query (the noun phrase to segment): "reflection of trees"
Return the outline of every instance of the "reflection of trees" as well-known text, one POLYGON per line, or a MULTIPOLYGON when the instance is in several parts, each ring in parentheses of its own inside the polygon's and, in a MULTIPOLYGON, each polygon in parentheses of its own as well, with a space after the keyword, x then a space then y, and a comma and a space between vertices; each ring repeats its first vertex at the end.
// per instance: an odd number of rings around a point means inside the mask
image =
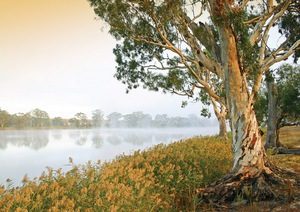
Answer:
POLYGON ((113 135, 112 135, 108 137, 107 140, 108 142, 114 145, 118 145, 121 144, 122 140, 119 136, 113 135))
POLYGON ((82 146, 88 143, 93 148, 99 149, 103 147, 106 142, 114 146, 130 144, 139 147, 146 145, 153 145, 159 143, 167 143, 171 141, 177 141, 185 137, 191 137, 193 136, 192 132, 180 131, 175 131, 179 129, 152 130, 144 129, 116 129, 110 130, 102 129, 100 130, 67 130, 63 132, 60 130, 22 130, 0 131, 0 149, 5 149, 10 146, 21 147, 28 147, 32 149, 37 150, 47 146, 49 142, 49 139, 55 139, 60 141, 58 142, 64 142, 63 135, 64 137, 64 132, 68 132, 69 139, 71 139, 73 143, 79 146, 82 146))
POLYGON ((152 140, 153 135, 149 134, 136 133, 133 133, 129 134, 125 136, 124 137, 125 142, 130 143, 136 145, 143 145, 145 143, 150 143, 152 140))
POLYGON ((122 129, 118 130, 117 129, 109 132, 110 135, 104 140, 114 145, 119 145, 123 142, 129 143, 134 145, 141 146, 145 144, 146 143, 155 143, 172 141, 176 141, 188 135, 189 134, 181 133, 174 133, 174 131, 160 131, 138 129, 134 130, 131 129, 127 130, 122 129))
POLYGON ((81 136, 83 137, 79 137, 79 138, 76 142, 77 145, 82 146, 87 142, 87 137, 85 136, 81 136))
POLYGON ((76 130, 70 130, 69 135, 68 133, 70 139, 71 138, 73 140, 75 140, 79 138, 80 136, 80 131, 76 130))
POLYGON ((52 131, 52 137, 56 140, 61 140, 63 135, 62 134, 61 132, 57 131, 52 131))
POLYGON ((102 137, 98 134, 94 134, 92 138, 93 146, 95 148, 99 149, 103 146, 104 142, 102 137))
POLYGON ((0 148, 2 149, 6 149, 8 145, 9 144, 13 146, 21 147, 25 146, 35 150, 38 150, 42 148, 42 147, 46 147, 49 142, 49 132, 47 131, 11 131, 9 132, 2 132, 0 136, 0 148))
POLYGON ((76 141, 75 143, 80 146, 84 145, 87 141, 88 131, 84 130, 76 130, 74 131, 70 131, 69 136, 71 139, 76 141))

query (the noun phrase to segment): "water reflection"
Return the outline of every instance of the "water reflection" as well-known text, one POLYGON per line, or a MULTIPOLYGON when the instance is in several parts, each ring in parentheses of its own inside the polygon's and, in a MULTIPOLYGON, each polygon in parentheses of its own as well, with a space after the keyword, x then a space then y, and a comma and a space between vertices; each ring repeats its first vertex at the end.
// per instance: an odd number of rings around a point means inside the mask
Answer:
POLYGON ((93 147, 99 149, 103 146, 104 142, 103 138, 98 134, 93 134, 92 139, 93 144, 92 145, 93 147))
POLYGON ((131 144, 139 146, 141 145, 155 143, 158 141, 162 142, 171 140, 174 141, 183 138, 191 136, 196 135, 195 131, 190 132, 186 131, 182 133, 178 133, 180 129, 175 132, 172 129, 166 132, 161 130, 141 130, 131 129, 127 130, 123 129, 99 129, 97 130, 22 130, 0 131, 0 149, 5 149, 9 146, 20 147, 27 147, 31 149, 38 150, 45 147, 49 144, 49 139, 51 138, 56 141, 64 142, 66 133, 68 135, 69 139, 73 141, 76 145, 81 146, 87 145, 91 141, 93 147, 98 149, 102 147, 105 142, 107 142, 115 146, 120 145, 125 142, 131 144))
POLYGON ((52 136, 55 140, 61 140, 63 136, 62 137, 63 134, 58 130, 53 130, 51 134, 52 136))
POLYGON ((168 143, 197 135, 212 135, 218 133, 218 128, 178 128, 176 129, 96 129, 82 130, 78 129, 70 130, 4 130, 0 131, 0 184, 3 184, 7 178, 13 179, 16 186, 20 182, 26 173, 31 178, 38 177, 44 171, 46 166, 56 169, 63 168, 63 172, 67 170, 71 167, 65 165, 69 162, 69 157, 72 157, 75 164, 84 164, 88 161, 96 162, 100 159, 102 162, 114 159, 118 155, 123 154, 129 154, 139 149, 143 150, 160 143, 168 143))
POLYGON ((18 130, 15 131, 13 130, 9 131, 0 131, 0 149, 6 149, 9 145, 17 147, 28 147, 35 150, 38 150, 42 148, 47 146, 49 142, 49 130, 46 131, 18 130))
POLYGON ((108 142, 114 145, 118 145, 121 144, 122 140, 120 136, 112 135, 108 137, 107 140, 108 142))

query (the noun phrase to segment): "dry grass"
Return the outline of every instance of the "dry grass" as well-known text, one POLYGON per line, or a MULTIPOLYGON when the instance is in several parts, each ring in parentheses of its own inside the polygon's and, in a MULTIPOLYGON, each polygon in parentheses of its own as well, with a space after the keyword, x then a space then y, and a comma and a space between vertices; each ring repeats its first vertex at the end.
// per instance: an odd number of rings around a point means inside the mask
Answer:
MULTIPOLYGON (((290 149, 300 149, 300 127, 298 126, 292 126, 288 127, 285 127, 280 130, 279 139, 281 143, 285 146, 290 149)), ((277 154, 279 155, 272 155, 271 157, 271 161, 275 163, 277 166, 284 167, 290 169, 292 169, 299 173, 300 173, 300 155, 286 154, 280 155, 282 154, 277 154)))
POLYGON ((287 148, 292 149, 300 149, 300 127, 298 126, 294 126, 290 127, 285 127, 280 130, 280 132, 279 136, 280 142, 282 142, 287 148))

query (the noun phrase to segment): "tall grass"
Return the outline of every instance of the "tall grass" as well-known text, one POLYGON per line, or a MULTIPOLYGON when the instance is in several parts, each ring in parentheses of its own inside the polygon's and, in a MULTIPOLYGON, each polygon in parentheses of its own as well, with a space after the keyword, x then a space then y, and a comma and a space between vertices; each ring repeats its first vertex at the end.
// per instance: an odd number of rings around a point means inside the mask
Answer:
POLYGON ((138 151, 129 156, 124 155, 120 155, 110 162, 92 164, 91 161, 84 165, 74 165, 71 171, 64 173, 59 170, 55 171, 48 167, 48 173, 42 174, 39 178, 31 181, 25 176, 20 187, 7 189, 2 185, 0 189, 0 211, 169 211, 192 210, 196 207, 198 200, 194 193, 195 189, 206 185, 216 180, 230 171, 232 160, 231 147, 230 142, 221 139, 217 137, 196 137, 191 139, 183 140, 167 145, 161 144, 143 151, 138 151))

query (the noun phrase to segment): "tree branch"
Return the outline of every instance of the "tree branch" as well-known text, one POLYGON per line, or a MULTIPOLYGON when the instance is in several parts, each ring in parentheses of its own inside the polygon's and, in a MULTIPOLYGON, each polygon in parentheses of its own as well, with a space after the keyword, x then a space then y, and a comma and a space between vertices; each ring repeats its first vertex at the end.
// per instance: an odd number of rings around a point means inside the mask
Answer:
POLYGON ((286 52, 281 56, 277 57, 273 59, 267 63, 263 65, 261 71, 263 72, 270 68, 272 65, 276 63, 286 59, 294 53, 300 45, 300 40, 297 40, 292 47, 291 46, 287 52, 286 52))
POLYGON ((251 45, 253 45, 258 42, 257 40, 260 36, 263 31, 263 28, 268 19, 275 13, 273 12, 280 11, 272 18, 274 19, 269 22, 268 27, 273 25, 270 25, 270 22, 273 22, 283 15, 283 14, 286 10, 291 0, 288 0, 275 7, 273 7, 273 3, 272 0, 268 0, 268 4, 267 13, 260 16, 258 18, 262 20, 257 21, 257 19, 255 18, 250 21, 248 21, 248 24, 252 22, 253 21, 258 22, 255 27, 251 35, 249 40, 250 40, 251 45))

